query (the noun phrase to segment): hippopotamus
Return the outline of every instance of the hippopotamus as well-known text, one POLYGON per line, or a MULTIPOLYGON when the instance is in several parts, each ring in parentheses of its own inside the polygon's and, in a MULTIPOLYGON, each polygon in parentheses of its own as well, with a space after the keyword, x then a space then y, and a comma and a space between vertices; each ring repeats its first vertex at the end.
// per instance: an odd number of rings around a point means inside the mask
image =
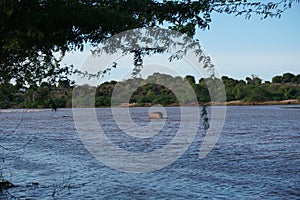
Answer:
POLYGON ((154 112, 149 115, 149 119, 162 119, 163 118, 163 114, 160 112, 154 112))

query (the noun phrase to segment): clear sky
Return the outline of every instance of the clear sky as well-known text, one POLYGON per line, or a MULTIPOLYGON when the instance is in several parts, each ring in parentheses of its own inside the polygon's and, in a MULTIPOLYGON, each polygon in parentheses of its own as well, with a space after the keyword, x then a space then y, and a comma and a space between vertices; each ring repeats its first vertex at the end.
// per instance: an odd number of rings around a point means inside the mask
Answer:
MULTIPOLYGON (((199 39, 200 43, 207 54, 210 55, 220 75, 224 75, 238 79, 245 79, 246 76, 257 75, 265 81, 271 80, 273 76, 282 74, 286 72, 290 72, 296 74, 300 74, 300 3, 295 3, 292 8, 284 12, 281 18, 269 18, 262 20, 257 16, 252 16, 249 21, 242 17, 234 17, 234 15, 220 14, 213 14, 209 30, 198 30, 194 39, 199 39)), ((67 55, 63 63, 69 64, 71 63, 78 67, 84 62, 87 57, 89 47, 86 52, 75 52, 67 55)))
POLYGON ((254 16, 248 20, 243 17, 234 17, 233 15, 219 14, 214 14, 212 18, 213 21, 210 25, 210 30, 202 31, 198 31, 196 36, 200 41, 204 49, 212 58, 215 63, 220 74, 240 79, 242 79, 252 74, 257 75, 264 80, 269 80, 275 75, 290 72, 296 74, 300 74, 300 3, 295 3, 292 8, 283 13, 282 18, 271 18, 260 20, 258 16, 254 16))

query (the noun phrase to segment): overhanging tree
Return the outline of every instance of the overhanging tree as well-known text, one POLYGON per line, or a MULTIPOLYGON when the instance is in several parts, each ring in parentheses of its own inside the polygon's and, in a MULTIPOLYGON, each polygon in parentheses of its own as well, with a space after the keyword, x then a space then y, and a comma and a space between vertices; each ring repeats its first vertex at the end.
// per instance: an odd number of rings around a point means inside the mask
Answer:
POLYGON ((247 18, 254 14, 262 17, 260 18, 275 17, 280 17, 282 13, 298 0, 283 0, 279 2, 261 3, 263 2, 248 2, 245 0, 209 0, 193 1, 189 0, 173 1, 138 0, 114 0, 110 1, 104 0, 0 0, 0 84, 14 80, 18 86, 30 85, 47 79, 52 82, 63 79, 67 79, 69 74, 73 72, 72 66, 62 66, 60 62, 66 52, 74 50, 83 50, 85 43, 95 45, 113 35, 129 29, 144 27, 153 27, 165 24, 170 24, 169 28, 193 36, 196 28, 207 29, 211 21, 212 12, 232 14, 237 16, 242 15, 247 18), (58 52, 61 56, 54 56, 58 52))

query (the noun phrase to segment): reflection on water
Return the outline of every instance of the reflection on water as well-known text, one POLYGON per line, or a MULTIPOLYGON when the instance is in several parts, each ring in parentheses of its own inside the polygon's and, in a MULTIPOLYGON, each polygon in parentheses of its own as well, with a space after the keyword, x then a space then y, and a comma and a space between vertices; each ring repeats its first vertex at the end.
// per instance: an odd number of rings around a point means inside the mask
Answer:
MULTIPOLYGON (((93 157, 84 147, 76 131, 71 109, 61 109, 56 112, 49 110, 38 110, 41 112, 24 112, 24 110, 0 112, 0 144, 8 150, 1 149, 1 156, 4 160, 1 165, 4 176, 18 186, 9 190, 9 192, 20 198, 38 199, 51 199, 55 197, 59 199, 205 199, 297 199, 300 195, 300 121, 300 110, 295 108, 284 109, 278 106, 244 106, 240 107, 228 107, 225 126, 217 144, 204 160, 198 157, 199 149, 205 133, 200 129, 190 148, 175 162, 159 171, 135 174, 119 172, 104 165, 93 157), (16 148, 26 145, 26 147, 19 150, 16 148)), ((167 144, 174 136, 180 125, 180 109, 169 106, 166 110, 168 117, 163 130, 163 134, 157 134, 150 138, 137 138, 124 134, 114 121, 110 109, 97 109, 97 116, 100 124, 109 139, 128 151, 151 152, 167 144), (120 142, 120 138, 124 138, 125 143, 120 142)), ((132 108, 131 113, 134 122, 142 126, 147 126, 148 120, 149 108, 132 108)))

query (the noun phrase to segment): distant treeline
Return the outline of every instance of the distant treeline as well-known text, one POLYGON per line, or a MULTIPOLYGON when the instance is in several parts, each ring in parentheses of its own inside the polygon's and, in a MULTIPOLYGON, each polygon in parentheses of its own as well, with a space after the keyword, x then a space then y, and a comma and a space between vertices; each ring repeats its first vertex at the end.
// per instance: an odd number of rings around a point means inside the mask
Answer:
MULTIPOLYGON (((88 85, 77 86, 75 102, 78 105, 87 106, 93 103, 98 107, 111 106, 111 96, 116 87, 118 92, 114 97, 114 103, 118 104, 125 103, 123 100, 129 97, 129 102, 137 106, 144 106, 157 104, 166 105, 175 105, 181 103, 189 104, 196 103, 194 96, 199 103, 211 102, 210 94, 214 93, 217 98, 213 100, 218 100, 218 93, 221 97, 221 79, 201 78, 197 83, 194 77, 189 75, 185 77, 174 77, 165 74, 155 73, 145 79, 131 79, 120 82, 112 81, 103 83, 97 87, 88 85), (186 83, 189 83, 193 91, 189 90, 186 83), (176 95, 172 92, 177 91, 176 95)), ((225 76, 221 77, 225 87, 227 101, 240 100, 246 102, 281 101, 279 100, 296 99, 300 100, 300 74, 296 75, 290 73, 286 73, 281 76, 277 76, 273 77, 271 82, 269 81, 263 82, 259 77, 255 76, 248 77, 244 80, 238 80, 225 76)), ((34 84, 27 88, 19 88, 15 85, 10 83, 4 83, 0 84, 0 108, 48 108, 54 105, 58 107, 72 107, 72 98, 74 86, 68 80, 61 81, 56 85, 52 85, 48 83, 44 82, 39 86, 34 84)))

